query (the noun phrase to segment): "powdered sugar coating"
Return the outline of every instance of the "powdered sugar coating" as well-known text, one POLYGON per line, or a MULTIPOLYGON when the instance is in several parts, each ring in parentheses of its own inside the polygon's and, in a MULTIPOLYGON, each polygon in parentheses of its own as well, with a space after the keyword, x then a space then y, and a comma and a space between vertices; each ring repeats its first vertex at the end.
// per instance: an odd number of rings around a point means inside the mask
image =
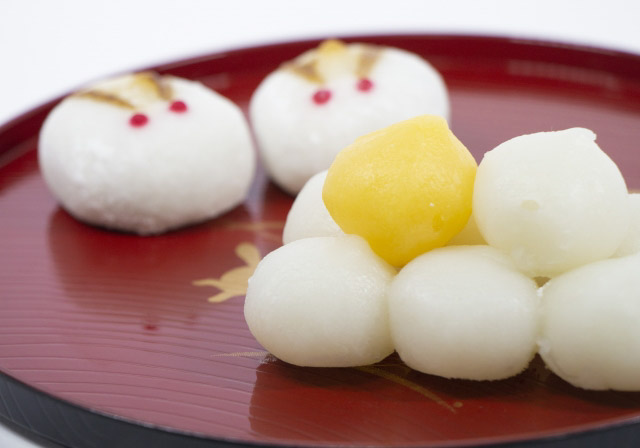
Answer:
POLYGON ((230 101, 199 83, 177 78, 163 78, 164 85, 171 90, 172 98, 182 101, 188 109, 179 111, 171 110, 171 100, 145 95, 145 88, 138 92, 119 87, 117 83, 131 83, 131 79, 126 77, 97 84, 93 89, 121 93, 132 107, 81 95, 72 95, 61 102, 49 115, 41 131, 39 150, 40 167, 50 190, 68 212, 80 220, 99 226, 142 234, 154 234, 215 217, 243 201, 253 178, 255 159, 247 123, 238 107, 230 101), (128 122, 136 114, 143 114, 148 120, 137 127, 128 122))
MULTIPOLYGON (((297 193, 311 176, 328 168, 338 152, 358 137, 406 119, 423 114, 434 114, 449 118, 449 102, 446 87, 439 73, 426 61, 413 53, 393 48, 380 48, 380 51, 366 78, 372 85, 367 89, 358 88, 362 80, 356 70, 342 70, 332 66, 327 69, 329 73, 322 82, 313 82, 295 72, 284 67, 270 74, 260 85, 252 98, 250 106, 250 116, 267 170, 275 182, 291 194, 297 193), (313 101, 314 94, 321 89, 330 91, 330 98, 321 104, 313 101)), ((346 64, 371 47, 352 43, 344 48, 346 64)), ((313 51, 300 57, 314 57, 313 51)))

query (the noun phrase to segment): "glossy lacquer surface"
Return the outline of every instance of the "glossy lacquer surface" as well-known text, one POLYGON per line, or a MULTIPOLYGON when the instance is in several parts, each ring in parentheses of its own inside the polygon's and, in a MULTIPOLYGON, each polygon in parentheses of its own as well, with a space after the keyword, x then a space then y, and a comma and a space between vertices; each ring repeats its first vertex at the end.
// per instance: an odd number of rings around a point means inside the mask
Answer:
MULTIPOLYGON (((586 392, 570 386, 545 369, 539 358, 522 374, 506 381, 476 382, 447 380, 411 371, 395 355, 374 366, 344 369, 315 369, 290 366, 267 355, 250 334, 243 319, 243 296, 247 279, 259 258, 280 245, 282 228, 292 198, 273 186, 260 171, 246 203, 218 219, 157 237, 141 237, 94 228, 76 221, 57 205, 39 175, 36 150, 38 130, 51 105, 47 105, 0 128, 0 324, 1 416, 52 440, 72 446, 131 446, 151 440, 171 446, 201 446, 230 443, 258 443, 295 445, 402 446, 474 445, 535 440, 535 444, 558 444, 563 446, 623 435, 627 441, 640 437, 640 393, 586 392)), ((620 53, 537 42, 454 36, 382 36, 354 39, 404 48, 424 55, 441 71, 451 92, 453 130, 479 160, 483 153, 509 138, 526 133, 580 126, 595 130, 600 146, 619 164, 631 189, 640 188, 640 57, 620 53)), ((318 42, 296 42, 217 54, 160 67, 159 71, 202 81, 245 108, 252 92, 267 73, 318 42)))

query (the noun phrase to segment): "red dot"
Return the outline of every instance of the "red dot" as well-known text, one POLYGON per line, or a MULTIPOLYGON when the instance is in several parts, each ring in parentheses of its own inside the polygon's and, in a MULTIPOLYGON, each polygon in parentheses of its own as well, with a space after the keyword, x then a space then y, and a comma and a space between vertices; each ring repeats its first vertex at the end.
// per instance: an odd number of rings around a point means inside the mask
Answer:
POLYGON ((177 101, 174 101, 170 104, 169 109, 173 112, 179 113, 183 113, 187 111, 187 107, 186 103, 180 100, 175 100, 177 101))
POLYGON ((148 123, 148 118, 145 114, 139 113, 137 113, 132 116, 131 117, 129 121, 130 125, 136 127, 141 127, 148 123))
POLYGON ((331 91, 326 89, 320 89, 314 93, 313 98, 314 103, 321 105, 326 103, 330 100, 331 96, 331 91))
POLYGON ((357 89, 360 91, 365 92, 370 91, 373 87, 373 82, 367 78, 363 78, 358 81, 357 85, 357 89))

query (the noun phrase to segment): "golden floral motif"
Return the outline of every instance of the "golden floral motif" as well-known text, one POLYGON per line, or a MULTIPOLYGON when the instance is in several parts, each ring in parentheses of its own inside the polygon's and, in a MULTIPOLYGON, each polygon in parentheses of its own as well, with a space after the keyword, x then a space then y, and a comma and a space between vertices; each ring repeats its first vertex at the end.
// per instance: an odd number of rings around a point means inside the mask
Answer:
POLYGON ((226 272, 219 278, 209 278, 193 281, 194 286, 211 286, 219 289, 220 292, 208 298, 209 302, 217 303, 225 301, 233 297, 245 295, 247 290, 248 280, 255 270, 261 258, 258 248, 253 244, 245 242, 238 245, 235 250, 236 255, 246 263, 239 267, 233 268, 226 272))
MULTIPOLYGON (((192 284, 196 286, 214 287, 220 290, 220 292, 208 298, 208 302, 217 303, 225 301, 233 297, 246 295, 248 280, 251 277, 262 257, 256 245, 249 242, 243 242, 236 246, 235 253, 245 264, 231 269, 218 278, 209 278, 192 281, 192 284)), ((230 222, 226 227, 231 230, 236 230, 252 232, 257 238, 264 240, 282 244, 282 230, 284 226, 284 221, 262 221, 260 222, 230 222)))

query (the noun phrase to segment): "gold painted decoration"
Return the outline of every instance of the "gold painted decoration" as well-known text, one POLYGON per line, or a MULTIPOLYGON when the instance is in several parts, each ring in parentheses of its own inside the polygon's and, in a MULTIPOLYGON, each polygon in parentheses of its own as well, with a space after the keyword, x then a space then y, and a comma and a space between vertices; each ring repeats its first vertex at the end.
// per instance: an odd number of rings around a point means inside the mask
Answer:
POLYGON ((88 89, 75 93, 74 96, 78 98, 82 98, 100 102, 114 106, 129 109, 140 109, 153 102, 160 101, 170 101, 173 97, 173 93, 169 81, 169 77, 161 76, 154 72, 140 72, 104 81, 88 89))
MULTIPOLYGON (((463 403, 457 400, 452 405, 427 388, 416 383, 405 377, 413 370, 401 362, 393 362, 393 357, 391 362, 383 362, 368 366, 351 367, 361 372, 381 378, 406 388, 432 401, 453 414, 457 413, 457 409, 463 407, 463 403), (399 368, 399 373, 394 373, 392 370, 398 371, 399 368)), ((262 358, 262 363, 273 362, 278 362, 277 358, 267 351, 252 351, 248 352, 238 352, 224 353, 213 355, 215 357, 231 357, 262 358)))
POLYGON ((310 82, 321 85, 332 79, 345 75, 351 75, 361 79, 368 77, 379 59, 383 51, 383 47, 365 44, 346 44, 339 40, 331 39, 323 42, 315 49, 309 50, 293 60, 286 63, 281 67, 310 82))
POLYGON ((382 378, 409 389, 436 403, 447 410, 452 413, 456 413, 456 408, 463 406, 459 401, 451 405, 428 389, 416 383, 409 380, 402 376, 385 370, 375 365, 371 366, 366 366, 356 367, 357 370, 382 378))
POLYGON ((103 92, 98 90, 90 90, 86 91, 80 92, 74 95, 75 97, 87 99, 94 101, 100 102, 111 105, 117 107, 129 109, 134 110, 135 106, 130 102, 125 99, 113 94, 107 92, 103 92))
POLYGON ((381 55, 383 50, 379 47, 368 45, 362 47, 359 57, 356 73, 357 77, 362 79, 368 77, 375 66, 381 55))
POLYGON ((254 244, 245 242, 238 245, 235 250, 236 255, 246 264, 231 269, 218 278, 210 278, 193 281, 194 286, 208 286, 217 288, 221 291, 207 299, 210 302, 217 303, 225 301, 233 297, 245 295, 247 290, 248 280, 252 275, 261 259, 260 253, 254 244))

